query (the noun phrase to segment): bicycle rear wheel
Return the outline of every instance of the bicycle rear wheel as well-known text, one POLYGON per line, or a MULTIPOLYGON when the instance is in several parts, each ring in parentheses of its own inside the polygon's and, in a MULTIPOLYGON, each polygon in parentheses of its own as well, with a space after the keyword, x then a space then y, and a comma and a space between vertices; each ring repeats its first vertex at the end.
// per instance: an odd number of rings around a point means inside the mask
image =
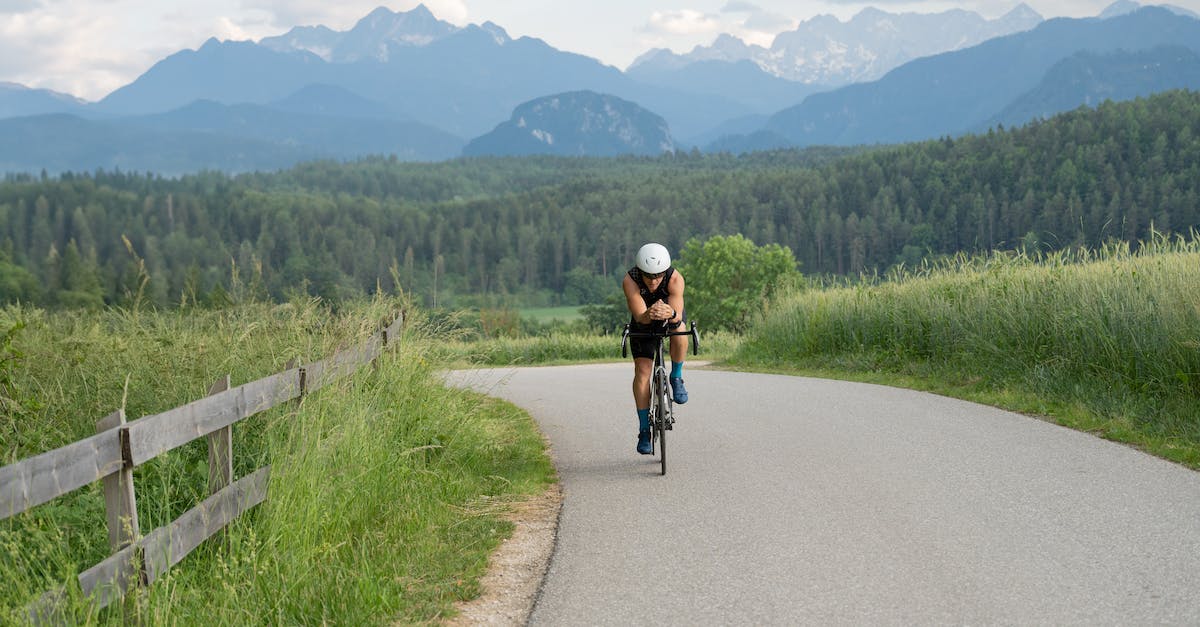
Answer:
POLYGON ((659 429, 659 450, 661 469, 660 475, 666 475, 667 457, 666 436, 667 432, 665 429, 659 429))
POLYGON ((658 406, 657 419, 657 425, 659 441, 659 452, 661 468, 661 475, 665 476, 667 468, 667 451, 666 442, 669 425, 669 401, 667 395, 668 384, 666 379, 665 372, 660 370, 656 381, 655 398, 658 406))

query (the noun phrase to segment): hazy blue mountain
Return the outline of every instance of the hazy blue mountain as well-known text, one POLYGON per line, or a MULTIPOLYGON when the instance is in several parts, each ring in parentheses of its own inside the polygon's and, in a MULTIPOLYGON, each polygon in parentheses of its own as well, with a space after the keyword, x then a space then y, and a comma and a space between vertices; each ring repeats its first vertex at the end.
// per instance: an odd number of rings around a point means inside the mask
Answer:
POLYGON ((790 81, 767 73, 750 60, 731 61, 703 60, 672 68, 644 64, 630 68, 627 74, 636 81, 661 88, 667 88, 731 100, 756 113, 771 113, 800 102, 807 96, 824 88, 818 86, 790 81))
POLYGON ((339 117, 385 119, 396 119, 404 117, 392 108, 380 102, 370 100, 337 85, 314 84, 306 86, 285 98, 268 103, 271 108, 286 112, 339 117))
POLYGON ((805 84, 837 86, 879 78, 888 71, 916 58, 972 46, 992 38, 1030 29, 1042 22, 1042 17, 1023 2, 1000 18, 989 20, 974 12, 954 10, 933 14, 919 13, 890 13, 874 8, 866 8, 845 23, 830 15, 820 15, 800 23, 796 29, 778 34, 770 48, 750 45, 728 34, 721 35, 711 46, 698 46, 687 54, 678 55, 665 50, 652 50, 638 58, 628 70, 631 74, 652 70, 659 73, 679 69, 701 61, 751 61, 768 74, 805 84))
MULTIPOLYGON (((539 39, 524 37, 511 40, 502 28, 488 22, 481 26, 470 26, 424 47, 392 47, 389 62, 379 67, 388 80, 359 81, 358 92, 374 100, 393 103, 416 119, 436 125, 463 136, 478 136, 507 119, 516 106, 545 95, 585 90, 611 94, 635 102, 666 117, 679 133, 699 133, 731 117, 751 113, 750 109, 725 95, 678 89, 669 85, 643 84, 590 57, 559 51, 539 39)), ((369 65, 346 66, 347 71, 372 71, 369 65)))
POLYGON ((264 141, 197 132, 162 132, 105 121, 88 120, 67 114, 53 114, 0 120, 0 171, 40 172, 89 171, 99 168, 152 172, 165 175, 178 175, 209 168, 234 172, 288 168, 300 161, 312 158, 311 153, 300 147, 282 145, 264 141))
POLYGON ((663 118, 632 103, 613 96, 589 91, 577 91, 540 98, 520 105, 513 112, 510 120, 497 126, 493 131, 469 142, 462 152, 465 156, 549 154, 567 156, 613 156, 625 154, 656 155, 676 149, 667 124, 663 118))
POLYGON ((510 116, 514 107, 540 96, 582 90, 614 94, 661 113, 684 133, 701 133, 728 118, 754 112, 745 105, 722 94, 679 88, 671 85, 641 84, 612 67, 586 56, 557 50, 540 39, 525 37, 511 39, 502 27, 489 23, 468 26, 426 44, 390 43, 384 61, 373 60, 331 65, 336 73, 329 81, 414 119, 442 128, 457 135, 470 137, 485 133, 510 116))
POLYGON ((998 38, 968 49, 919 59, 897 68, 878 81, 847 86, 834 91, 812 95, 801 104, 774 114, 765 129, 779 134, 798 145, 880 143, 904 142, 965 132, 990 119, 1017 98, 1035 88, 1054 64, 1080 51, 1108 52, 1119 50, 1138 50, 1164 45, 1177 45, 1200 50, 1200 20, 1180 16, 1164 9, 1148 7, 1127 15, 1106 19, 1052 19, 1030 31, 998 38))
POLYGON ((1174 13, 1200 19, 1200 15, 1194 12, 1184 8, 1168 4, 1147 5, 1131 0, 1117 0, 1101 12, 1098 17, 1102 19, 1106 19, 1123 15, 1133 12, 1144 6, 1158 6, 1174 13))
POLYGON ((297 26, 282 35, 263 38, 258 43, 265 48, 282 53, 301 51, 309 52, 327 61, 331 60, 334 53, 344 36, 343 32, 335 31, 323 25, 297 26))
POLYGON ((1106 100, 1123 101, 1175 89, 1188 89, 1200 91, 1200 55, 1186 47, 1166 46, 1143 51, 1104 53, 1080 52, 1061 61, 1049 70, 1044 79, 1032 90, 1023 95, 978 129, 983 130, 1000 124, 1009 127, 1023 124, 1035 119, 1043 119, 1084 105, 1095 106, 1106 100))
POLYGON ((346 159, 368 154, 394 154, 402 160, 439 160, 456 156, 463 145, 463 140, 433 127, 417 123, 356 117, 342 117, 290 112, 259 105, 225 105, 209 101, 200 101, 170 112, 129 118, 119 121, 122 125, 164 132, 196 132, 265 141, 284 146, 296 147, 312 157, 346 159))
POLYGON ((279 52, 305 51, 313 53, 329 62, 344 63, 365 60, 388 61, 389 49, 394 45, 424 46, 460 30, 453 24, 439 20, 423 4, 408 12, 395 13, 384 7, 379 7, 357 22, 351 30, 342 32, 332 30, 323 26, 296 27, 284 35, 260 39, 260 45, 279 52))
POLYGON ((793 147, 794 143, 775 131, 759 130, 748 133, 723 135, 705 144, 703 148, 704 152, 725 152, 737 154, 793 147))
POLYGON ((199 49, 178 52, 157 63, 133 82, 116 90, 96 104, 97 108, 110 114, 131 115, 168 111, 198 100, 211 100, 228 104, 243 103, 265 103, 284 98, 312 83, 336 84, 329 70, 330 66, 319 57, 307 52, 277 52, 250 42, 226 42, 210 39, 199 49))
POLYGON ((45 89, 36 89, 9 82, 0 82, 0 118, 35 115, 49 113, 79 113, 83 111, 87 103, 73 96, 45 89))
POLYGON ((468 27, 424 46, 391 45, 387 62, 365 62, 340 66, 341 83, 372 100, 387 103, 417 119, 463 136, 474 136, 485 132, 509 117, 514 107, 539 96, 583 89, 612 92, 632 83, 620 72, 589 57, 560 51, 537 39, 525 37, 513 40, 497 25, 487 23, 468 27))
MULTIPOLYGON (((198 49, 171 54, 138 78, 87 110, 111 118, 140 118, 119 123, 138 125, 139 131, 161 133, 200 132, 286 145, 285 160, 296 154, 346 155, 385 152, 419 160, 459 153, 463 138, 484 134, 509 117, 516 106, 544 95, 584 90, 610 93, 667 115, 686 132, 699 133, 727 119, 752 113, 746 105, 717 93, 700 93, 662 85, 638 83, 618 70, 586 56, 560 51, 535 38, 512 39, 501 27, 491 23, 457 28, 435 20, 422 6, 404 14, 378 8, 349 31, 339 32, 321 27, 303 27, 265 44, 210 40, 198 49), (303 129, 293 123, 299 118, 267 113, 254 107, 267 107, 286 113, 310 116, 303 129), (396 126, 399 122, 423 124, 443 130, 441 134, 415 126, 396 126), (379 121, 376 128, 348 122, 353 118, 379 121), (420 147, 407 141, 418 136, 428 138, 430 146, 420 147), (351 147, 350 138, 363 138, 363 143, 351 147)), ((88 169, 110 162, 102 159, 88 169)))
MULTIPOLYGON (((493 23, 460 27, 437 19, 423 6, 399 13, 380 7, 345 31, 307 25, 257 43, 209 41, 199 48, 170 55, 132 82, 92 105, 54 93, 0 84, 0 117, 55 112, 111 120, 98 128, 54 117, 20 122, 13 130, 63 138, 65 161, 80 169, 99 167, 120 157, 96 153, 97 163, 78 162, 87 142, 52 133, 76 125, 85 139, 124 129, 146 142, 133 146, 117 137, 113 145, 153 165, 148 147, 170 135, 171 163, 195 162, 225 170, 320 156, 342 158, 371 153, 396 154, 408 159, 435 159, 458 153, 464 138, 499 132, 516 109, 550 94, 605 93, 662 116, 680 145, 775 146, 782 142, 843 144, 903 141, 975 129, 1011 105, 1017 118, 1021 107, 1049 105, 1017 103, 1018 97, 1035 91, 1053 65, 1079 51, 1141 50, 1168 43, 1198 49, 1200 21, 1149 8, 1118 16, 1128 5, 1113 5, 1111 20, 1051 20, 1030 31, 993 39, 974 47, 918 59, 894 69, 880 80, 823 93, 817 83, 783 79, 826 76, 845 81, 931 49, 964 46, 991 33, 1020 31, 1042 18, 1022 4, 1003 18, 989 21, 963 10, 925 16, 865 10, 845 24, 831 17, 815 18, 778 37, 771 49, 751 46, 727 35, 684 56, 661 51, 647 56, 624 73, 587 56, 557 50, 538 38, 513 38, 493 23), (215 145, 230 147, 230 167, 207 160, 215 145), (764 124, 752 116, 776 113, 764 124), (194 149, 183 143, 201 137, 194 149)), ((1103 87, 1097 84, 1083 98, 1096 96, 1103 87)), ((1070 100, 1065 82, 1060 97, 1070 100)))
POLYGON ((351 159, 370 154, 395 155, 402 160, 441 160, 458 156, 464 141, 435 128, 411 122, 317 115, 287 112, 259 105, 224 105, 208 101, 200 101, 166 113, 98 121, 67 115, 43 115, 0 120, 0 171, 89 171, 97 168, 151 171, 170 175, 209 169, 234 172, 288 168, 302 161, 317 159, 351 159))
MULTIPOLYGON (((704 133, 684 139, 679 141, 680 145, 693 146, 708 150, 707 146, 719 141, 723 147, 711 148, 715 151, 722 151, 737 143, 739 137, 752 135, 763 129, 770 117, 769 115, 755 114, 731 119, 704 133)), ((743 150, 736 150, 733 152, 740 152, 743 150)))
MULTIPOLYGON (((489 23, 456 29, 418 46, 405 30, 399 39, 380 36, 380 29, 365 28, 366 18, 353 30, 343 33, 339 45, 344 47, 383 46, 379 54, 352 62, 328 62, 307 49, 289 49, 277 43, 274 49, 250 42, 208 42, 197 51, 184 51, 164 59, 139 78, 106 98, 98 105, 107 111, 128 115, 167 111, 201 99, 227 104, 266 104, 279 101, 312 84, 340 87, 366 100, 381 103, 398 118, 417 120, 463 137, 480 135, 508 117, 515 106, 542 95, 587 89, 618 95, 662 112, 687 132, 699 133, 728 118, 754 112, 725 96, 638 83, 612 67, 586 56, 556 50, 541 40, 527 37, 513 39, 499 26, 489 23)), ((424 11, 421 7, 406 14, 392 14, 384 8, 373 13, 377 22, 388 14, 397 19, 424 11)), ((314 37, 328 33, 310 30, 314 37)))

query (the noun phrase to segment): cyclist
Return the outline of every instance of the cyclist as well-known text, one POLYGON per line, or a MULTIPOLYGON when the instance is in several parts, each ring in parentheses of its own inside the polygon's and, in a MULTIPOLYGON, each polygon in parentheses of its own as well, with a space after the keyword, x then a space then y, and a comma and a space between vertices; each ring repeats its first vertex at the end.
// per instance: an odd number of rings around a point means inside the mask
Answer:
MULTIPOLYGON (((671 266, 670 253, 659 243, 648 243, 639 249, 636 256, 636 265, 630 269, 623 279, 623 289, 631 316, 630 331, 637 333, 678 329, 686 319, 684 301, 684 277, 671 266)), ((637 453, 652 454, 649 423, 650 383, 654 361, 655 341, 645 338, 629 338, 634 360, 634 375, 632 389, 639 421, 637 453)), ((669 377, 674 403, 687 403, 688 397, 682 377, 682 369, 688 346, 688 336, 671 336, 669 353, 672 364, 669 377)))

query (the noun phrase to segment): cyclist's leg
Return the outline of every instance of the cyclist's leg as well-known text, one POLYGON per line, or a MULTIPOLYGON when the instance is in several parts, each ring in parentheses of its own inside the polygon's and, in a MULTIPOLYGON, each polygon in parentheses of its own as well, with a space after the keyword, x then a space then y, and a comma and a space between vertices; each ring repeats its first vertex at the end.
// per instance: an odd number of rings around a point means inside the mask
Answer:
POLYGON ((640 409, 649 407, 650 403, 650 384, 653 367, 653 360, 649 358, 634 357, 634 376, 632 386, 632 392, 636 407, 640 409))
MULTIPOLYGON (((670 351, 671 366, 669 375, 673 399, 675 403, 683 404, 687 402, 688 396, 686 389, 683 384, 682 370, 689 344, 689 336, 670 336, 670 351)), ((682 329, 684 323, 680 322, 676 330, 682 329)))
POLYGON ((650 440, 649 413, 651 392, 650 387, 650 381, 653 369, 653 360, 648 358, 634 357, 634 376, 632 386, 632 390, 639 421, 639 428, 637 452, 649 455, 652 451, 650 440))

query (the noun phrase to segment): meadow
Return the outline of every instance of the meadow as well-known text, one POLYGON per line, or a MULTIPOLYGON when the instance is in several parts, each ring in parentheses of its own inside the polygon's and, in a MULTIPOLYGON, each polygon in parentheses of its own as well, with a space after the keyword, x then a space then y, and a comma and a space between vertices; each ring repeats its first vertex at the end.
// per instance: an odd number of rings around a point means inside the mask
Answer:
POLYGON ((885 277, 840 284, 813 284, 780 298, 753 327, 729 362, 732 367, 793 372, 866 380, 934 391, 1046 417, 1070 427, 1139 446, 1154 454, 1200 469, 1200 243, 1194 238, 1156 238, 1135 248, 1117 243, 1095 251, 1062 251, 1050 254, 1001 253, 985 256, 958 256, 885 277))
MULTIPOLYGON (((150 587, 113 608, 98 611, 74 594, 68 623, 364 624, 436 622, 450 615, 454 601, 475 596, 489 553, 512 529, 503 517, 509 503, 539 492, 556 479, 535 426, 525 412, 504 402, 441 386, 436 372, 449 367, 533 365, 621 360, 619 335, 582 331, 580 321, 544 316, 524 326, 514 311, 437 316, 410 309, 405 336, 372 367, 292 404, 249 419, 235 428, 235 474, 272 464, 269 498, 150 587)), ((962 255, 877 277, 823 281, 813 278, 774 299, 744 334, 701 332, 701 359, 725 367, 863 380, 932 391, 1040 416, 1200 469, 1200 242, 1160 237, 1135 247, 1117 243, 1096 251, 962 255)), ((0 447, 3 465, 91 435, 98 419, 123 406, 131 420, 200 398, 214 380, 229 372, 235 385, 282 370, 290 360, 315 361, 367 335, 403 303, 381 298, 332 307, 317 300, 172 310, 109 309, 98 312, 54 312, 11 306, 0 311, 0 447)), ((25 604, 108 555, 101 487, 97 483, 0 523, 0 623, 21 623, 25 604)), ((150 462, 135 472, 143 532, 169 521, 204 497, 208 458, 199 441, 150 462)))
MULTIPOLYGON (((437 377, 427 327, 416 314, 400 341, 378 363, 309 396, 300 403, 255 416, 234 428, 234 464, 237 477, 267 462, 273 465, 268 500, 229 527, 222 541, 209 541, 149 588, 132 595, 124 604, 97 611, 74 591, 66 622, 74 624, 123 624, 131 620, 151 624, 374 624, 431 622, 451 614, 454 601, 474 597, 489 553, 512 529, 503 517, 509 503, 540 491, 555 478, 541 439, 527 415, 505 403, 442 387, 437 377)), ((3 465, 92 434, 97 420, 123 405, 131 420, 203 397, 213 381, 229 372, 235 385, 282 370, 289 359, 317 360, 369 333, 400 304, 379 300, 330 308, 315 301, 237 306, 226 310, 51 312, 11 307, 0 311, 5 337, 0 354, 0 383, 5 409, 0 435, 3 465)), ((102 494, 98 483, 0 522, 0 624, 21 624, 27 603, 108 555, 102 494)), ((205 497, 207 456, 202 439, 137 468, 134 478, 143 533, 170 520, 205 497)))

